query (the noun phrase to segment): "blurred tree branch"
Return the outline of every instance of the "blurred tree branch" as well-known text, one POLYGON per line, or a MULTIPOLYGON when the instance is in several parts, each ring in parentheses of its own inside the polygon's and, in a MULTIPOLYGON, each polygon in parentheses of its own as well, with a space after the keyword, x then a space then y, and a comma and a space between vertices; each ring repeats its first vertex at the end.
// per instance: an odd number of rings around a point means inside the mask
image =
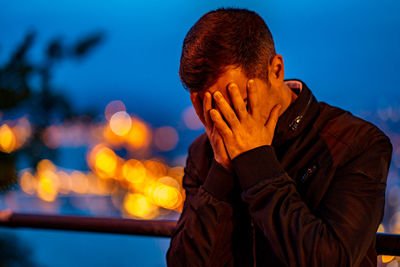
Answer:
MULTIPOLYGON (((56 151, 47 147, 43 141, 43 132, 51 123, 77 119, 79 114, 75 114, 69 101, 64 95, 55 92, 55 87, 52 82, 53 73, 58 63, 63 61, 77 59, 81 60, 88 56, 104 39, 104 34, 101 32, 91 33, 79 39, 72 44, 68 45, 60 38, 56 38, 48 42, 43 55, 43 59, 39 62, 33 62, 29 60, 28 55, 35 41, 36 33, 30 31, 11 54, 7 62, 0 66, 0 110, 3 114, 21 113, 28 114, 30 123, 33 125, 32 130, 32 137, 28 143, 20 150, 10 153, 0 152, 0 191, 8 188, 17 181, 16 177, 15 162, 17 157, 22 154, 27 155, 30 161, 30 166, 34 167, 41 159, 45 158, 54 159, 56 156, 56 151), (39 81, 38 85, 33 83, 35 77, 39 81)), ((91 119, 94 114, 87 114, 91 119)))

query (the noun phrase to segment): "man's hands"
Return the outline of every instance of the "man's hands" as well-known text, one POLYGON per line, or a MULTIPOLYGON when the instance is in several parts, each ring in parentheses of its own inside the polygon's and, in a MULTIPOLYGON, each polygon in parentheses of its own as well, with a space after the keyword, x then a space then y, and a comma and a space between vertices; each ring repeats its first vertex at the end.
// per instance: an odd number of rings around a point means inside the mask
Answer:
POLYGON ((234 110, 230 106, 221 93, 217 91, 213 95, 218 109, 211 109, 209 113, 211 118, 214 123, 214 127, 222 138, 230 159, 232 159, 245 152, 264 145, 271 145, 273 138, 275 129, 278 119, 281 105, 275 105, 268 115, 263 113, 262 105, 265 100, 260 99, 260 92, 253 80, 249 80, 247 84, 247 92, 249 104, 249 110, 247 110, 244 102, 237 85, 233 83, 229 85, 228 89, 234 110), (225 118, 226 122, 222 119, 225 118))
POLYGON ((254 80, 247 81, 247 96, 249 103, 248 110, 238 87, 235 83, 229 84, 228 91, 233 105, 234 111, 221 93, 217 90, 213 95, 217 109, 212 109, 212 98, 210 93, 206 92, 202 101, 198 93, 191 93, 191 100, 196 112, 206 129, 206 133, 210 141, 214 154, 215 160, 229 170, 231 169, 231 160, 241 154, 252 149, 265 145, 271 145, 274 135, 275 128, 278 120, 281 105, 277 105, 273 106, 269 113, 265 106, 265 100, 261 90, 265 90, 265 88, 258 88, 254 80))
POLYGON ((206 92, 203 99, 203 104, 197 92, 190 95, 192 103, 199 118, 202 122, 205 127, 207 135, 209 139, 214 153, 214 157, 217 162, 223 166, 226 170, 231 170, 231 162, 230 160, 224 144, 221 136, 214 126, 212 121, 210 117, 210 111, 212 108, 212 100, 210 92, 206 92))

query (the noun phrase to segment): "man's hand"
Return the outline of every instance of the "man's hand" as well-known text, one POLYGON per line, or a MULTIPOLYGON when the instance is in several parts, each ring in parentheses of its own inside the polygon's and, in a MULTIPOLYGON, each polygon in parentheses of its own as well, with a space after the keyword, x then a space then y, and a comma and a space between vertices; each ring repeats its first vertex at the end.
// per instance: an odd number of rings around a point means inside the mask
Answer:
POLYGON ((247 110, 244 102, 237 85, 233 83, 229 85, 228 89, 235 112, 224 98, 221 93, 217 91, 213 95, 217 105, 218 110, 213 108, 210 112, 210 116, 215 126, 222 138, 230 158, 233 159, 239 155, 254 148, 266 145, 271 145, 279 115, 280 105, 275 105, 270 112, 269 117, 262 113, 262 106, 263 102, 260 98, 259 90, 253 80, 249 80, 247 84, 247 92, 249 104, 249 110, 247 110), (224 121, 223 117, 225 118, 226 122, 224 121))
POLYGON ((200 98, 197 93, 191 93, 190 97, 195 110, 199 118, 205 127, 207 135, 209 139, 214 153, 214 157, 217 162, 223 166, 226 170, 231 170, 231 163, 222 138, 217 130, 213 124, 210 115, 210 111, 212 108, 212 98, 210 93, 206 92, 204 96, 203 103, 202 103, 200 98))

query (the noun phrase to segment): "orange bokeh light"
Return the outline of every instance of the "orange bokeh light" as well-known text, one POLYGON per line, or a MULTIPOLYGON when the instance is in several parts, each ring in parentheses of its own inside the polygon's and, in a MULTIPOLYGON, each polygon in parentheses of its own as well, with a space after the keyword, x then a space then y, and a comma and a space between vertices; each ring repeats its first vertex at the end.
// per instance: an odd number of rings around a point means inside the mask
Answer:
POLYGON ((134 118, 132 118, 132 123, 131 127, 129 131, 125 137, 126 143, 131 147, 135 149, 147 148, 151 141, 152 136, 151 132, 149 128, 145 123, 138 119, 134 118))
POLYGON ((70 176, 71 190, 79 194, 84 194, 88 192, 89 188, 88 189, 89 185, 88 179, 85 174, 79 171, 73 171, 70 176))
POLYGON ((26 193, 32 195, 36 192, 37 186, 37 179, 29 172, 24 172, 21 177, 20 180, 20 185, 22 190, 26 193))
POLYGON ((12 152, 15 148, 16 144, 16 138, 14 133, 11 129, 7 124, 3 124, 0 128, 0 150, 4 152, 8 153, 12 152))
POLYGON ((144 166, 146 167, 147 172, 147 176, 151 178, 158 178, 166 175, 167 171, 166 165, 161 162, 156 160, 147 160, 144 162, 144 166))

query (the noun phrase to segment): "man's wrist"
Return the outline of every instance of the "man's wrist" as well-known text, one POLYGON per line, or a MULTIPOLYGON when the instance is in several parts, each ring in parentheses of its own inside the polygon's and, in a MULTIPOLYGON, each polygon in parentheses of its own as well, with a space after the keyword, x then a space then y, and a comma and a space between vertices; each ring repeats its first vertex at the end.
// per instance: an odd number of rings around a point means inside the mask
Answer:
POLYGON ((232 196, 231 194, 234 187, 234 175, 232 171, 228 170, 222 165, 220 164, 214 159, 205 181, 203 185, 203 188, 217 198, 226 202, 230 202, 232 196))
POLYGON ((261 146, 245 152, 241 154, 232 160, 232 164, 233 168, 239 179, 240 184, 242 189, 246 190, 252 186, 263 180, 270 178, 270 179, 275 178, 282 176, 285 172, 276 156, 273 146, 261 146))
POLYGON ((224 161, 220 160, 216 158, 214 158, 215 162, 220 165, 228 172, 232 172, 232 165, 230 160, 224 161))

